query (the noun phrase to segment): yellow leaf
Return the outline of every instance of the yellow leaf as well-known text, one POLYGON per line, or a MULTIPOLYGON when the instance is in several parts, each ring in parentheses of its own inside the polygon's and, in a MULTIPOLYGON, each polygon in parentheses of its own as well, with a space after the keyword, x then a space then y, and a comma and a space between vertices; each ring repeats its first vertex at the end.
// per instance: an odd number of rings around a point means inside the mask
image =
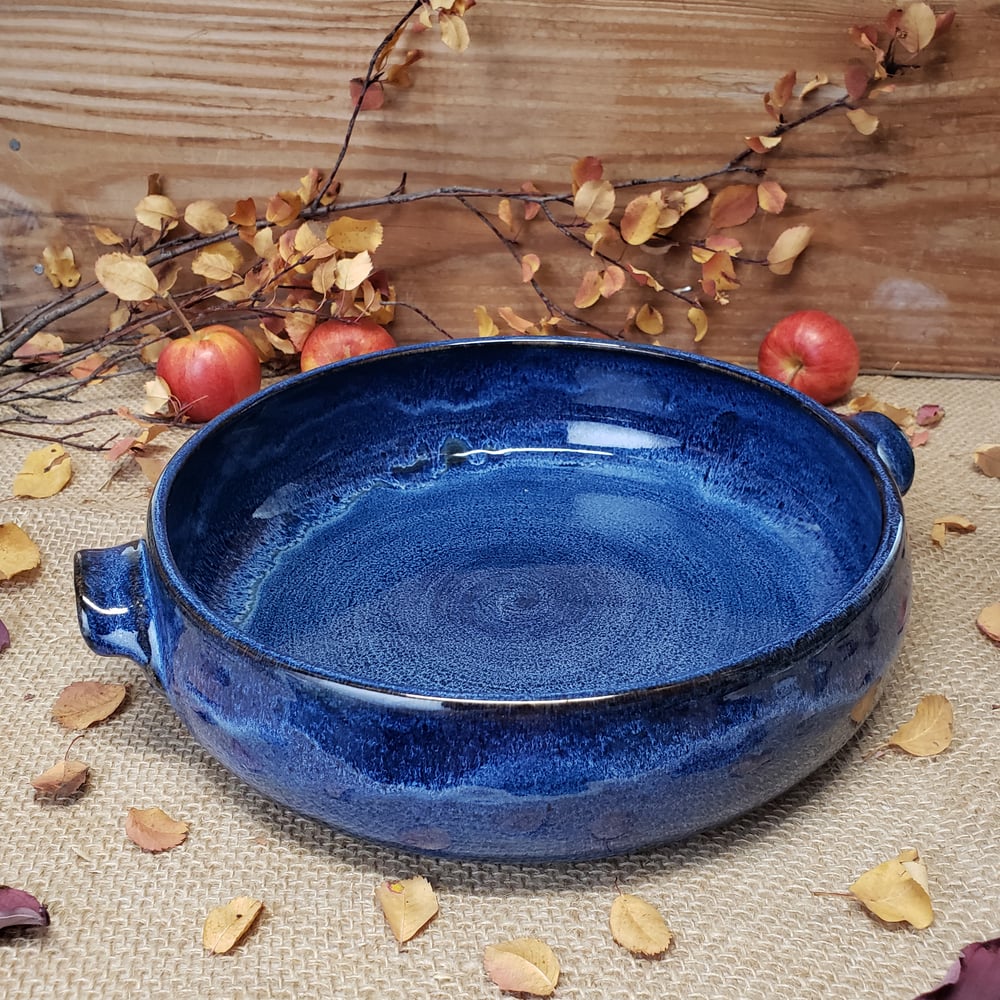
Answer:
POLYGON ((680 192, 672 192, 667 199, 667 203, 679 211, 683 215, 707 200, 710 195, 708 187, 701 181, 683 188, 680 192))
POLYGON ((915 424, 915 416, 912 411, 877 399, 867 392, 861 396, 852 398, 846 405, 846 409, 851 412, 875 412, 886 416, 902 429, 906 430, 915 424))
POLYGON ((40 553, 36 545, 24 531, 16 524, 8 522, 0 525, 0 579, 7 579, 37 567, 41 560, 40 553))
POLYGON ((574 210, 578 217, 592 223, 607 219, 613 210, 615 203, 615 192, 611 182, 604 180, 587 180, 580 187, 574 199, 574 210))
POLYGON ((183 843, 187 836, 189 827, 185 822, 173 820, 161 809, 155 807, 143 810, 130 808, 127 814, 125 825, 126 836, 144 850, 155 853, 171 849, 183 843))
POLYGON ((238 275, 239 268, 245 263, 237 245, 227 241, 201 250, 195 256, 191 264, 191 272, 202 276, 209 282, 217 282, 226 281, 238 275))
POLYGON ((81 274, 76 265, 73 251, 70 247, 64 246, 57 248, 46 246, 42 253, 42 258, 44 273, 54 288, 74 288, 81 279, 81 274))
POLYGON ((124 245, 124 239, 107 226, 99 225, 92 225, 91 229, 96 239, 103 245, 107 246, 124 245))
POLYGON ((521 259, 522 281, 526 283, 531 281, 540 268, 540 259, 535 253, 526 253, 521 259))
POLYGON ((503 991, 517 993, 525 993, 537 996, 551 996, 556 987, 560 971, 559 962, 551 948, 540 940, 529 938, 520 938, 497 945, 487 945, 484 955, 484 967, 491 980, 503 991))
POLYGON ((896 37, 901 45, 910 53, 917 53, 928 45, 934 37, 937 29, 937 18, 932 8, 927 3, 913 3, 905 7, 897 27, 896 37))
POLYGON ((184 213, 184 221, 197 232, 207 235, 214 235, 227 229, 230 223, 228 216, 210 200, 197 200, 186 206, 184 213))
POLYGON ((763 211, 772 214, 780 214, 784 207, 787 199, 787 194, 778 182, 773 180, 766 180, 758 185, 757 190, 758 204, 763 211))
POLYGON ((429 882, 422 875, 403 880, 388 880, 377 886, 376 896, 388 924, 397 940, 402 944, 414 937, 438 912, 439 906, 434 892, 429 882))
POLYGON ((497 336, 500 332, 495 322, 489 314, 485 306, 481 305, 477 305, 474 309, 474 314, 476 318, 479 337, 488 337, 497 336))
POLYGON ((900 726, 887 742, 891 746, 897 747, 914 756, 925 757, 938 755, 950 746, 952 739, 953 711, 948 699, 941 695, 925 695, 919 703, 912 719, 900 726))
POLYGON ((880 682, 875 682, 869 688, 853 707, 849 717, 855 724, 860 726, 869 716, 878 700, 881 687, 880 682))
POLYGON ((252 898, 240 896, 233 899, 227 904, 214 908, 209 914, 203 927, 202 942, 205 948, 215 954, 224 954, 231 950, 247 933, 263 909, 263 902, 252 898))
POLYGON ((65 344, 59 335, 42 332, 36 334, 15 350, 14 357, 21 359, 36 358, 42 361, 51 361, 57 359, 65 349, 65 344))
POLYGON ((127 686, 120 684, 85 681, 72 683, 62 689, 53 706, 52 715, 59 724, 69 729, 84 730, 97 723, 105 720, 121 706, 127 694, 127 686))
POLYGON ((878 117, 873 115, 861 107, 847 111, 846 115, 855 129, 861 134, 867 136, 872 134, 877 130, 879 123, 878 117))
POLYGON ((350 291, 361 285, 363 281, 371 275, 374 268, 370 255, 366 250, 355 256, 336 261, 336 283, 339 288, 350 291))
POLYGON ((637 196, 626 205, 620 225, 620 233, 625 242, 634 246, 640 245, 648 241, 657 232, 659 219, 664 207, 663 199, 659 192, 637 196))
POLYGON ((930 926, 934 918, 933 909, 927 886, 926 869, 914 850, 904 850, 894 859, 885 862, 864 873, 850 887, 850 891, 864 906, 881 919, 890 922, 906 922, 919 929, 930 926))
POLYGON ((944 546, 948 531, 960 534, 973 533, 976 529, 976 525, 967 518, 960 515, 945 515, 934 520, 931 532, 932 541, 940 547, 944 546))
POLYGON ((70 481, 72 474, 71 460, 63 447, 57 442, 30 453, 25 459, 21 469, 14 479, 13 488, 14 495, 20 497, 43 498, 51 497, 62 490, 70 481))
POLYGON ((174 411, 174 398, 166 381, 157 375, 151 380, 144 383, 145 396, 142 408, 144 413, 150 416, 169 415, 174 411))
POLYGON ((498 209, 498 217, 508 231, 513 232, 514 226, 511 202, 509 198, 504 198, 499 202, 498 209))
POLYGON ((598 269, 590 269, 584 274, 574 299, 574 307, 579 308, 588 308, 600 300, 602 275, 598 269))
POLYGON ((989 605, 982 610, 978 616, 976 624, 979 630, 987 637, 996 642, 1000 642, 1000 601, 989 605))
POLYGON ((643 304, 638 311, 635 317, 635 323, 639 330, 648 335, 653 336, 657 336, 663 332, 664 328, 664 322, 662 314, 658 309, 647 304, 643 304))
POLYGON ((763 135, 746 136, 745 140, 750 149, 759 154, 763 154, 778 146, 782 140, 782 136, 772 136, 763 135))
POLYGON ((663 954, 671 945, 673 936, 660 912, 653 906, 635 895, 621 894, 615 900, 611 908, 610 925, 613 938, 619 944, 635 954, 651 957, 663 954))
POLYGON ((441 38, 445 45, 455 51, 462 52, 468 48, 470 40, 468 29, 463 17, 441 10, 438 15, 441 38))
POLYGON ((1000 444, 989 444, 976 447, 974 454, 974 464, 984 475, 994 478, 1000 478, 1000 444))
POLYGON ((595 255, 600 244, 605 241, 612 240, 617 236, 617 232, 608 220, 603 219, 595 222, 590 225, 584 234, 587 241, 592 247, 591 256, 595 255))
POLYGON ((366 251, 370 253, 375 251, 383 242, 383 224, 375 219, 368 220, 343 216, 330 223, 326 230, 326 237, 331 245, 346 254, 354 254, 366 251))
POLYGON ((818 73, 803 86, 799 95, 800 99, 805 97, 813 91, 829 83, 829 77, 824 73, 818 73))
POLYGON ((687 313, 687 318, 695 330, 694 343, 700 342, 706 336, 708 329, 708 320, 707 315, 704 310, 698 307, 690 307, 687 313))
POLYGON ((95 263, 95 274, 99 283, 110 293, 125 301, 145 301, 157 295, 159 291, 159 281, 142 256, 130 256, 123 252, 113 252, 98 257, 95 263))
POLYGON ((335 258, 330 258, 317 265, 311 277, 311 285, 313 290, 322 295, 326 295, 337 286, 339 260, 335 258))
POLYGON ((138 203, 135 208, 135 217, 140 224, 158 233, 169 231, 176 227, 180 219, 180 215, 176 206, 170 198, 160 194, 149 194, 138 203))
POLYGON ((793 268, 797 258, 809 244, 813 231, 812 227, 805 225, 798 225, 785 230, 778 237, 767 256, 770 271, 779 275, 788 275, 793 268))

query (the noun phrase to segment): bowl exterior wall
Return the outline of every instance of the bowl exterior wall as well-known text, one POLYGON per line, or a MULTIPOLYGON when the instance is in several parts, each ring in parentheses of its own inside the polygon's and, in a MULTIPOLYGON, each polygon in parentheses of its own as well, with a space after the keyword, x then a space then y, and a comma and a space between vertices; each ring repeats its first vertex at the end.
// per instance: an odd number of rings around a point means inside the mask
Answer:
POLYGON ((403 849, 450 857, 523 861, 573 860, 621 854, 669 842, 727 821, 775 797, 818 768, 849 741, 871 709, 902 639, 910 590, 910 569, 901 528, 898 541, 859 611, 808 647, 696 683, 588 701, 507 704, 444 701, 370 692, 283 668, 252 654, 232 635, 220 634, 184 617, 158 578, 157 655, 152 666, 173 705, 195 738, 234 774, 269 798, 341 830, 403 849))

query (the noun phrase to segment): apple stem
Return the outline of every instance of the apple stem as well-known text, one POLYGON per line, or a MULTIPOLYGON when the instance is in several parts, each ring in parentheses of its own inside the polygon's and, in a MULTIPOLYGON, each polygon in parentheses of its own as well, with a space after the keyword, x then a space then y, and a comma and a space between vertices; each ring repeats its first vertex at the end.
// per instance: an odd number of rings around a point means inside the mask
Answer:
POLYGON ((178 318, 183 326, 191 336, 195 336, 195 330, 168 290, 162 293, 161 297, 178 318))

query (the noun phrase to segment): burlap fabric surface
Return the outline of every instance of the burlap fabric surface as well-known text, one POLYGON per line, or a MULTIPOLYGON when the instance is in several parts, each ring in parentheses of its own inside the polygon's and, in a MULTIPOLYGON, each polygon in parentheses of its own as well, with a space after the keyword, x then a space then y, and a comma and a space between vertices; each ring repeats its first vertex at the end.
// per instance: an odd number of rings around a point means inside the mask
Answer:
MULTIPOLYGON (((76 548, 117 544, 142 533, 147 492, 140 475, 129 471, 104 487, 110 467, 98 454, 74 453, 75 479, 65 491, 49 500, 3 500, 0 520, 20 523, 42 548, 42 569, 0 584, 0 612, 13 641, 0 660, 0 882, 28 890, 47 904, 53 921, 48 929, 0 931, 0 993, 9 998, 291 998, 496 998, 500 994, 481 968, 485 945, 521 936, 536 936, 551 944, 562 964, 558 998, 686 998, 690 1000, 907 999, 937 983, 963 944, 1000 934, 1000 877, 997 864, 1000 817, 1000 649, 976 630, 979 609, 1000 598, 1000 481, 980 474, 971 462, 975 446, 1000 439, 1000 381, 867 378, 858 386, 900 405, 943 404, 948 415, 917 454, 917 477, 906 501, 915 572, 912 619, 905 646, 881 702, 854 742, 815 775, 781 799, 728 826, 664 848, 608 861, 542 866, 457 863, 398 853, 354 840, 269 803, 230 776, 192 741, 162 697, 132 662, 93 656, 78 635, 70 566, 76 548), (92 767, 86 790, 63 805, 36 801, 29 780, 65 755, 72 736, 51 720, 51 704, 65 684, 82 679, 125 681, 131 691, 123 710, 75 743, 72 753, 92 767), (813 893, 844 891, 861 872, 912 846, 926 859, 937 919, 927 931, 879 923, 848 898, 813 893), (921 694, 946 694, 955 709, 955 743, 940 757, 919 760, 897 752, 863 759, 912 714, 921 694), (372 894, 381 879, 424 874, 438 891, 441 913, 420 936, 400 948, 385 925, 372 894), (677 937, 671 952, 656 961, 634 957, 612 942, 608 911, 619 890, 638 894, 662 909, 677 937), (201 948, 201 927, 209 909, 240 894, 262 899, 266 910, 247 938, 228 955, 212 957, 201 948), (187 843, 162 855, 147 854, 125 839, 123 818, 131 807, 157 806, 191 825, 187 843), (935 516, 966 514, 979 528, 935 550, 928 534, 935 516)), ((0 437, 0 489, 6 491, 31 442, 0 437)), ((110 419, 109 435, 127 428, 110 419)))

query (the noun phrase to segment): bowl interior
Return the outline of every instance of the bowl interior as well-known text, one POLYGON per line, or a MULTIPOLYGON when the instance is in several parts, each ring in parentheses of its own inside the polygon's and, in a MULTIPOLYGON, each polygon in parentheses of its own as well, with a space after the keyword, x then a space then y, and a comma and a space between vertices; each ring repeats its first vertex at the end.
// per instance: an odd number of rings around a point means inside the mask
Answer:
POLYGON ((886 528, 884 484, 833 417, 758 378, 727 366, 649 349, 553 340, 496 340, 399 350, 325 369, 270 390, 194 437, 162 479, 152 505, 151 536, 191 608, 268 655, 352 684, 434 697, 527 700, 598 696, 679 681, 716 671, 794 641, 844 609, 869 575, 886 528))

